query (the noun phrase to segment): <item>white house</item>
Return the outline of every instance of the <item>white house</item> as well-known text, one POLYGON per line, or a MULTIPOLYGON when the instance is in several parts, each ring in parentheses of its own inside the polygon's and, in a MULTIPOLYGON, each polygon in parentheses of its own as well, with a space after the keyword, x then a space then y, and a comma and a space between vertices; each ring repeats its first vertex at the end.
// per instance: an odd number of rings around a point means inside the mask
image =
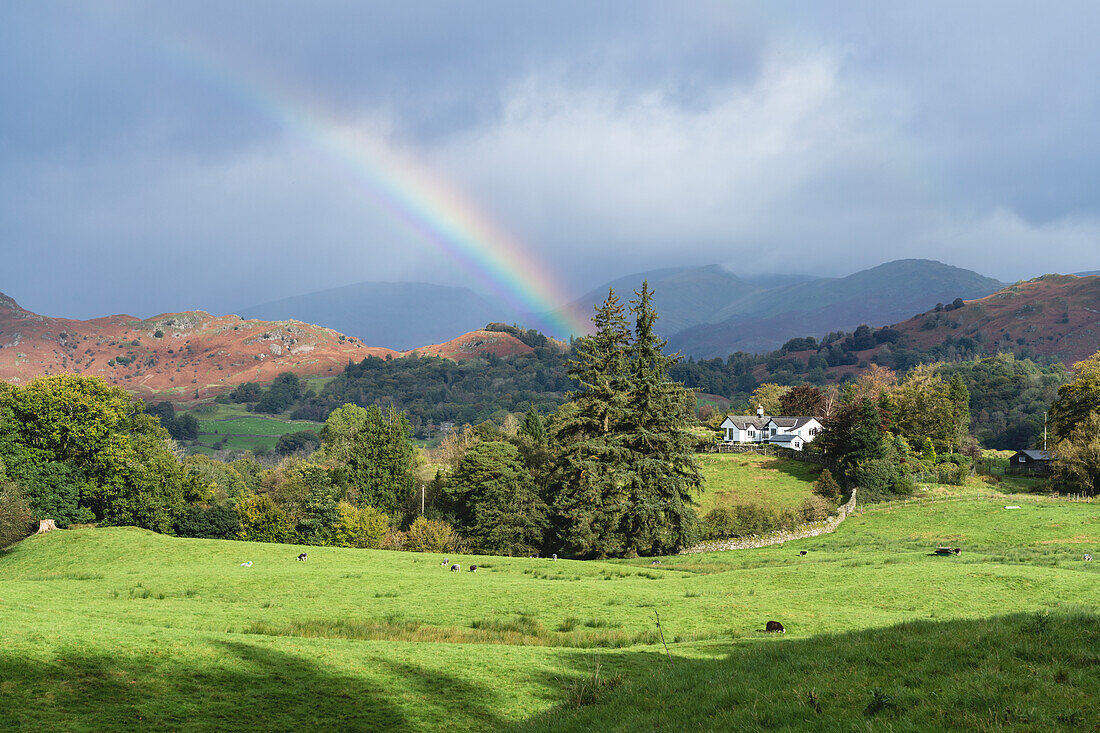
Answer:
POLYGON ((756 416, 727 416, 721 425, 726 443, 771 443, 801 451, 805 443, 811 442, 824 427, 816 418, 804 416, 765 416, 763 407, 759 407, 756 416))

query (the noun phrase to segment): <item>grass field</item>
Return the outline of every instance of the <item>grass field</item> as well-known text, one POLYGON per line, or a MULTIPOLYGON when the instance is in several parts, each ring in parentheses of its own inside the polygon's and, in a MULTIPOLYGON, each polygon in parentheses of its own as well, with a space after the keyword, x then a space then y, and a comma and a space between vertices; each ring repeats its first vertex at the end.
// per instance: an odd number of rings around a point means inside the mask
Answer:
POLYGON ((1094 603, 1100 595, 1100 563, 1081 562, 1084 551, 1100 555, 1099 505, 996 493, 992 487, 932 488, 916 500, 873 507, 853 515, 833 534, 756 550, 671 557, 654 567, 646 560, 587 562, 455 556, 450 561, 481 566, 478 573, 448 573, 435 555, 172 538, 128 528, 71 530, 30 538, 0 556, 0 728, 249 730, 341 728, 371 730, 485 730, 536 725, 548 729, 752 728, 783 723, 794 729, 959 729, 1080 730, 1099 725, 1100 659, 1094 603), (653 622, 658 611, 674 664, 670 668, 653 622), (780 638, 761 631, 769 618, 783 622, 788 632, 780 638), (964 548, 958 558, 929 555, 941 543, 964 548), (305 548, 308 563, 293 560, 305 548))
POLYGON ((735 504, 757 504, 776 509, 799 506, 803 499, 811 494, 812 483, 821 470, 816 465, 750 453, 712 453, 698 455, 705 480, 705 490, 697 496, 699 514, 703 514, 717 506, 735 504))
POLYGON ((271 416, 259 416, 246 412, 235 406, 231 407, 219 405, 219 410, 213 413, 203 415, 199 421, 199 445, 208 448, 226 438, 225 448, 232 450, 254 450, 258 448, 273 449, 281 435, 307 430, 319 433, 323 424, 309 421, 295 420, 271 416))

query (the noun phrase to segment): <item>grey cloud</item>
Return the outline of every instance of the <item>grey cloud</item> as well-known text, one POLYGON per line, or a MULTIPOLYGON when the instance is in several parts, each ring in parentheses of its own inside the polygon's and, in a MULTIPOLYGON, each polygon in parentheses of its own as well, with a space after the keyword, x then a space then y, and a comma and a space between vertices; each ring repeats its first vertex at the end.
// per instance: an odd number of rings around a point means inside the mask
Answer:
POLYGON ((576 292, 634 269, 725 261, 736 269, 841 274, 897 257, 933 257, 1007 280, 1052 271, 1096 269, 1100 235, 1100 87, 1094 79, 1100 56, 1094 37, 1100 15, 1094 4, 924 3, 459 3, 439 1, 387 5, 248 2, 174 5, 45 3, 7 4, 0 12, 0 248, 4 263, 0 289, 47 313, 78 316, 200 307, 225 311, 268 299, 369 279, 413 279, 491 287, 441 255, 335 161, 287 128, 233 79, 236 71, 258 69, 279 87, 306 90, 336 116, 388 131, 386 143, 411 150, 529 245, 576 292))

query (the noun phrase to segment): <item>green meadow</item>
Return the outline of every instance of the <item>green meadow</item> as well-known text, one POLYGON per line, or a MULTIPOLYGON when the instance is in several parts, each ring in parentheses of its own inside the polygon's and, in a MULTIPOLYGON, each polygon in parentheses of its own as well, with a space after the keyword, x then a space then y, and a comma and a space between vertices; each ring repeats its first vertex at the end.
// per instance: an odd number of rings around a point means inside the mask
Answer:
POLYGON ((224 439, 226 448, 232 450, 274 449, 279 437, 285 434, 309 430, 319 433, 324 424, 302 420, 294 420, 273 416, 260 416, 245 412, 238 406, 230 406, 218 405, 215 412, 203 415, 199 421, 199 446, 209 448, 224 439))
POLYGON ((697 498, 700 516, 715 507, 736 504, 755 504, 773 509, 797 508, 803 500, 812 494, 812 483, 820 472, 820 467, 808 463, 750 453, 710 453, 697 456, 701 465, 705 489, 697 498))
POLYGON ((1095 606, 1100 595, 1100 563, 1083 563, 1082 553, 1100 548, 1099 505, 972 488, 933 487, 912 501, 875 506, 853 515, 833 534, 756 550, 671 557, 654 566, 647 560, 599 562, 452 555, 465 571, 447 572, 437 555, 174 538, 131 528, 74 529, 31 538, 0 554, 0 728, 234 730, 342 728, 369 730, 619 729, 787 727, 791 729, 1087 729, 1099 725, 1100 629, 1095 606), (958 558, 929 554, 940 543, 963 548, 958 558), (764 623, 782 621, 785 635, 765 634, 764 623))

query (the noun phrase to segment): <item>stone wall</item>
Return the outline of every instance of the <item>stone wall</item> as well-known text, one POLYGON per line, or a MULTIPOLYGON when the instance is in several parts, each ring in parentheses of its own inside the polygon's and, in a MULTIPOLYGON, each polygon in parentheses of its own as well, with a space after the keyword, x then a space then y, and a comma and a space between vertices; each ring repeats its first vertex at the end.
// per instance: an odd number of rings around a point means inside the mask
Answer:
POLYGON ((837 513, 821 522, 809 524, 799 529, 777 532, 761 536, 754 536, 708 541, 683 550, 679 554, 685 554, 755 548, 784 543, 789 541, 831 533, 841 524, 854 509, 856 504, 856 490, 854 489, 848 502, 838 508, 837 513))

